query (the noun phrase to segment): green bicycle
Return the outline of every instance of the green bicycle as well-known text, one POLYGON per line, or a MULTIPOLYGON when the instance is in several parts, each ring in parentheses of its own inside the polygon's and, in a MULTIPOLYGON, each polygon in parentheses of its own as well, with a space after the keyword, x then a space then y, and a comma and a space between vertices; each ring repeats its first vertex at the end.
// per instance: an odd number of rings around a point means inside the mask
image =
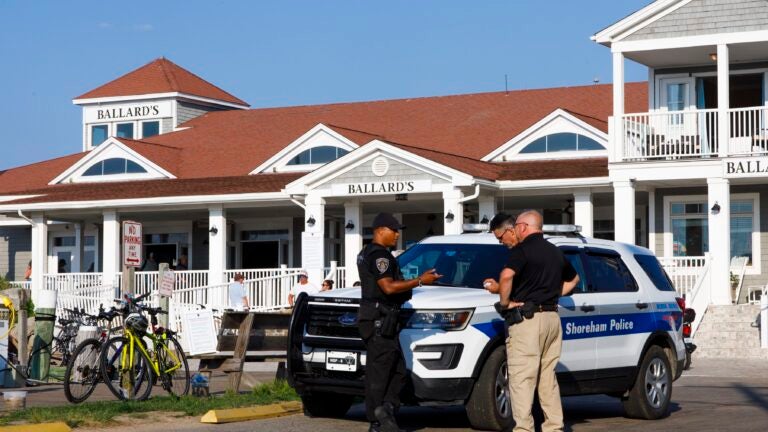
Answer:
POLYGON ((155 383, 159 381, 164 390, 174 396, 179 397, 187 394, 190 386, 190 372, 185 354, 173 331, 157 326, 157 315, 166 312, 161 309, 145 306, 139 303, 148 294, 132 300, 131 311, 124 321, 124 335, 111 338, 102 349, 101 358, 102 378, 112 393, 121 400, 144 400, 148 398, 155 383), (147 331, 149 324, 143 312, 150 316, 151 332, 147 331), (151 349, 146 342, 147 338, 151 343, 151 349))

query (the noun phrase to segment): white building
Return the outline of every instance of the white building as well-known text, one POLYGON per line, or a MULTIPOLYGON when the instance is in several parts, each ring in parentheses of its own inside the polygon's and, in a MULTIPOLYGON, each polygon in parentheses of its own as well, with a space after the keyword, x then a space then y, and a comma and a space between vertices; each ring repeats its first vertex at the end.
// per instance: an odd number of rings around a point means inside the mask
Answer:
POLYGON ((612 49, 615 84, 270 109, 248 109, 248 104, 167 60, 158 59, 73 100, 83 108, 83 152, 5 171, 0 174, 0 271, 17 280, 31 258, 33 290, 62 283, 118 284, 121 268, 120 221, 137 220, 144 225, 144 252, 171 264, 186 254, 190 270, 183 278, 188 288, 224 283, 236 269, 249 269, 253 279, 288 273, 291 268, 307 267, 314 282, 329 274, 350 285, 357 277, 353 258, 370 235, 369 222, 380 210, 396 213, 408 227, 402 237, 402 249, 430 234, 459 233, 463 222, 479 222, 502 210, 513 213, 530 207, 542 211, 547 223, 577 223, 585 234, 648 246, 660 256, 674 278, 687 273, 698 277, 705 267, 712 282, 711 302, 730 304, 729 265, 732 256, 748 256, 746 285, 764 284, 762 253, 766 222, 760 212, 768 160, 768 133, 764 125, 768 60, 768 8, 763 0, 660 0, 596 34, 592 39, 612 49), (623 83, 625 58, 649 66, 648 83, 623 83), (60 261, 68 275, 57 275, 60 261), (333 261, 342 269, 328 273, 333 261))

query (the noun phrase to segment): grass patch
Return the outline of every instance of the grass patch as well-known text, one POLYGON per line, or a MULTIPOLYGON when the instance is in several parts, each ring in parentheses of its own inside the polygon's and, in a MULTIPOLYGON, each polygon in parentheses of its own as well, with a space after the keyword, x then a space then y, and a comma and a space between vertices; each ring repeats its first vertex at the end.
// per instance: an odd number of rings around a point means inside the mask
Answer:
POLYGON ((29 408, 9 413, 0 417, 0 425, 15 423, 37 423, 57 421, 64 421, 71 427, 108 424, 114 421, 115 417, 126 415, 135 415, 147 417, 144 413, 152 411, 171 411, 190 416, 201 415, 212 409, 233 408, 267 404, 300 399, 294 390, 283 379, 255 387, 250 393, 241 393, 227 392, 226 394, 202 398, 187 396, 178 399, 168 396, 154 397, 146 401, 103 401, 62 406, 29 408))

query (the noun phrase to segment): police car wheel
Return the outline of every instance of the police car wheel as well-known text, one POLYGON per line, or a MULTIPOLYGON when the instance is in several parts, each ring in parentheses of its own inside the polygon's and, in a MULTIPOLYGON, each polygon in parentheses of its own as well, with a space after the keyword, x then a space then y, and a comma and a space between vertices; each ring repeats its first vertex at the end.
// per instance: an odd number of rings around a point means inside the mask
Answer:
POLYGON ((658 419, 668 414, 672 393, 672 369, 667 356, 662 348, 658 346, 651 346, 645 354, 632 389, 630 390, 629 395, 623 402, 627 416, 632 418, 649 419, 658 419))
POLYGON ((343 417, 352 405, 354 396, 342 394, 322 393, 314 393, 312 394, 306 394, 301 396, 303 406, 305 415, 309 417, 327 417, 332 418, 343 417))
POLYGON ((513 422, 509 393, 505 347, 503 345, 496 348, 487 359, 479 377, 475 384, 471 395, 465 407, 471 425, 474 429, 489 430, 507 430, 513 422))

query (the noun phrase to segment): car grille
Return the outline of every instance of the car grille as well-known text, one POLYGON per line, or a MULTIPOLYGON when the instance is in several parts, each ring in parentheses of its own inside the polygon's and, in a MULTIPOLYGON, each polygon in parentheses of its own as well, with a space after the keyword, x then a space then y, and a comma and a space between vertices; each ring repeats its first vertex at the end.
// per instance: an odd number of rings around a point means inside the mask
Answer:
POLYGON ((322 305, 310 305, 309 318, 307 325, 307 331, 308 335, 329 337, 360 338, 357 321, 358 308, 326 306, 322 305), (352 324, 342 324, 340 318, 345 315, 352 324), (354 316, 354 321, 351 316, 346 314, 350 314, 354 316))

